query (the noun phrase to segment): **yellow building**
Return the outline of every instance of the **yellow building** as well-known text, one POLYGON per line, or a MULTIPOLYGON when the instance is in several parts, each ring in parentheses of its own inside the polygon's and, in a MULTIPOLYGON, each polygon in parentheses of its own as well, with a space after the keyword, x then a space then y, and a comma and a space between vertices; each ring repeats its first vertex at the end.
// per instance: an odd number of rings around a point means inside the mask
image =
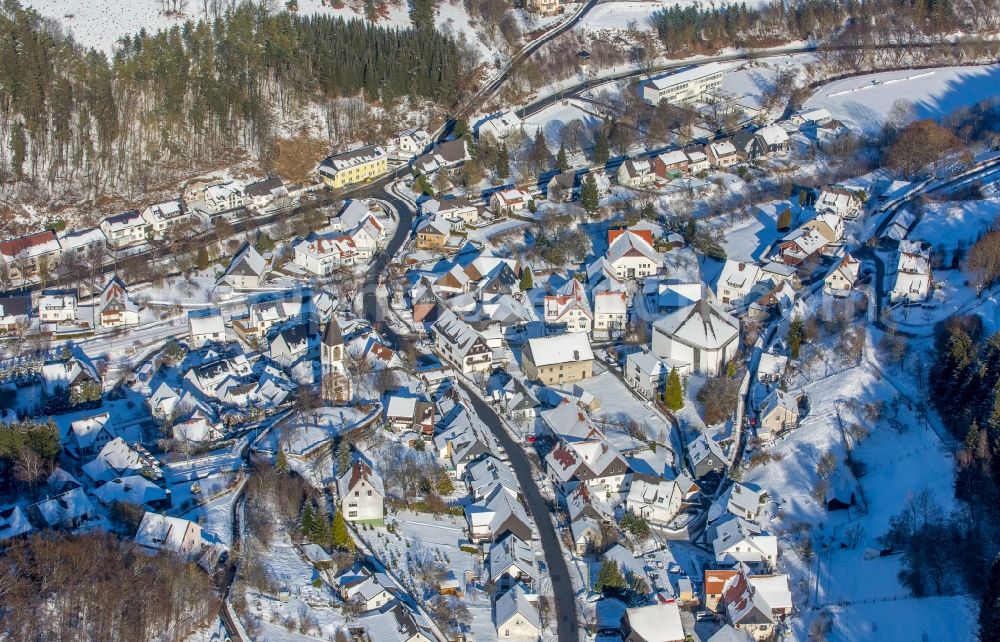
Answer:
POLYGON ((386 172, 388 156, 382 147, 377 145, 370 145, 329 157, 320 164, 318 170, 319 174, 324 183, 334 189, 342 188, 349 185, 366 182, 386 172))

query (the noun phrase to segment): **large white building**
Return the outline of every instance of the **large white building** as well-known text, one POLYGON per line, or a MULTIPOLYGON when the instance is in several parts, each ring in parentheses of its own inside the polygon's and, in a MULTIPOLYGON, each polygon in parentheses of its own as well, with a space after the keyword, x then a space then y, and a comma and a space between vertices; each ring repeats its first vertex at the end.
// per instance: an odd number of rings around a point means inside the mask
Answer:
POLYGON ((675 73, 666 74, 654 77, 645 82, 642 87, 642 98, 650 104, 656 105, 664 101, 671 104, 685 104, 701 99, 707 93, 719 90, 722 84, 725 67, 717 62, 694 67, 675 73))
POLYGON ((359 459, 354 461, 352 465, 338 480, 337 485, 341 503, 341 508, 347 521, 381 521, 384 517, 384 498, 385 494, 383 480, 372 468, 369 464, 359 459))
POLYGON ((697 374, 718 375, 736 353, 740 331, 739 321, 727 312, 716 302, 705 297, 698 301, 682 308, 660 319, 653 324, 652 348, 654 353, 663 358, 677 362, 690 364, 691 371, 697 374))

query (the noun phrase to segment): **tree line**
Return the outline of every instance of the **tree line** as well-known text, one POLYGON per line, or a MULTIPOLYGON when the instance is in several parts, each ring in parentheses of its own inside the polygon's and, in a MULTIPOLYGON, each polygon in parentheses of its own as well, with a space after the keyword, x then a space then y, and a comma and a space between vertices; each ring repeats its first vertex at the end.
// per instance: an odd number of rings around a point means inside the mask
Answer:
POLYGON ((257 3, 243 3, 213 20, 190 21, 152 34, 145 31, 123 38, 112 56, 79 46, 73 39, 46 28, 42 17, 13 0, 4 0, 0 15, 0 185, 28 178, 38 187, 54 192, 68 184, 80 185, 83 198, 92 198, 118 187, 137 195, 172 170, 209 166, 251 152, 267 168, 276 158, 275 130, 279 115, 290 114, 303 105, 359 95, 370 101, 392 101, 402 97, 416 97, 444 106, 457 99, 474 63, 462 43, 433 29, 396 29, 328 16, 301 16, 289 12, 271 13, 257 3))

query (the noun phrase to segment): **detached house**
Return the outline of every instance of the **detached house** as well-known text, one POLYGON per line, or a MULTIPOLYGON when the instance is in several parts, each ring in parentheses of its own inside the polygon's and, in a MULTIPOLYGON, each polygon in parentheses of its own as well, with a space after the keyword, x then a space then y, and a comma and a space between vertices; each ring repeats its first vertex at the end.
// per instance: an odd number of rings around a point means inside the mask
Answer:
POLYGON ((477 543, 491 541, 498 541, 509 534, 513 534, 523 541, 527 541, 533 538, 533 531, 527 513, 519 501, 503 488, 498 487, 493 490, 492 494, 466 507, 466 518, 469 526, 470 540, 477 543))
POLYGON ((267 262, 249 242, 245 242, 233 258, 219 282, 224 283, 236 290, 257 290, 262 286, 267 272, 267 262))
POLYGON ((828 274, 824 280, 824 291, 830 294, 843 294, 851 291, 857 283, 860 272, 860 262, 848 253, 838 264, 836 268, 828 274))
POLYGON ((262 210, 274 204, 284 197, 288 196, 288 190, 285 188, 281 179, 277 177, 273 177, 264 180, 248 184, 244 191, 245 195, 249 201, 249 205, 255 209, 262 210))
POLYGON ((570 279, 553 295, 545 296, 543 300, 543 318, 547 332, 591 332, 593 328, 593 313, 583 284, 575 279, 570 279))
POLYGON ((532 201, 531 194, 525 190, 518 188, 507 188, 495 192, 490 196, 489 203, 490 209, 495 212, 508 213, 516 213, 521 212, 529 208, 532 201))
POLYGON ((147 224, 139 210, 133 210, 106 218, 100 223, 100 229, 104 232, 109 249, 117 250, 145 243, 147 239, 147 224))
POLYGON ((338 189, 349 185, 369 181, 387 171, 388 155, 383 148, 377 145, 370 145, 328 157, 319 166, 318 173, 322 181, 328 186, 334 189, 338 189))
POLYGON ((713 547, 717 563, 732 565, 739 563, 770 568, 775 565, 778 555, 777 538, 763 531, 758 525, 738 517, 734 517, 719 524, 716 528, 716 537, 713 541, 713 547))
POLYGON ((622 631, 625 642, 684 642, 688 638, 685 634, 678 603, 674 600, 650 605, 627 609, 622 624, 622 631))
POLYGON ((707 144, 704 152, 711 167, 716 168, 725 168, 739 163, 741 159, 740 155, 732 142, 728 141, 720 141, 707 144))
POLYGON ((539 381, 546 385, 555 385, 575 382, 593 376, 593 363, 594 357, 587 334, 583 332, 575 332, 567 334, 529 339, 522 353, 522 367, 527 379, 539 381))
POLYGON ((478 123, 476 134, 479 138, 490 136, 496 141, 500 141, 521 128, 522 122, 513 109, 508 109, 490 115, 478 123))
POLYGON ((193 347, 200 347, 210 341, 226 341, 226 327, 220 310, 209 309, 202 311, 193 311, 188 313, 189 339, 193 347))
POLYGON ((828 186, 821 190, 815 205, 816 213, 830 212, 846 219, 854 219, 860 213, 863 203, 858 191, 839 186, 828 186))
POLYGON ((798 423, 798 403, 796 397, 779 389, 774 389, 764 401, 759 411, 760 422, 757 428, 757 436, 762 440, 767 441, 787 429, 794 428, 798 423))
POLYGON ((479 333, 448 309, 438 316, 437 320, 432 325, 431 330, 434 337, 435 348, 444 361, 457 369, 463 374, 470 374, 474 372, 489 372, 492 368, 492 352, 485 340, 479 333))
POLYGON ((528 543, 512 534, 499 541, 492 544, 487 555, 489 578, 494 585, 500 587, 511 586, 518 582, 523 582, 529 585, 538 581, 538 571, 535 561, 535 555, 528 543))
POLYGON ((135 542, 139 545, 154 551, 168 550, 188 560, 196 558, 203 543, 201 527, 196 523, 183 519, 146 511, 135 536, 135 542))
POLYGON ((494 619, 498 637, 502 639, 513 637, 520 638, 537 639, 541 633, 541 621, 536 604, 537 596, 530 598, 524 588, 516 583, 512 588, 497 598, 494 603, 494 619))
POLYGON ((344 512, 344 516, 347 521, 356 522, 360 521, 379 522, 384 518, 384 506, 385 492, 382 478, 377 474, 367 462, 356 458, 349 470, 340 477, 337 482, 337 487, 340 498, 340 509, 344 512))
POLYGON ((626 382, 635 390, 641 394, 647 399, 654 399, 659 397, 671 369, 668 364, 651 352, 641 351, 630 353, 626 358, 624 376, 626 382))
POLYGON ((618 280, 630 279, 642 279, 657 273, 663 262, 663 256, 654 250, 653 245, 654 240, 652 230, 648 229, 622 230, 608 230, 608 249, 606 255, 607 264, 613 269, 618 280))
POLYGON ((49 289, 43 291, 39 297, 38 310, 39 320, 43 323, 71 323, 76 321, 78 308, 77 291, 67 289, 63 290, 49 289))
POLYGON ((425 250, 439 252, 443 251, 451 233, 450 224, 446 221, 435 218, 422 220, 416 229, 415 236, 415 247, 419 250, 425 250))
POLYGON ((94 308, 95 323, 103 327, 109 328, 135 325, 139 324, 139 314, 138 307, 130 298, 124 282, 115 274, 105 286, 101 292, 94 308))
POLYGON ((762 271, 757 264, 748 262, 727 259, 718 280, 716 292, 718 299, 724 304, 736 307, 744 305, 754 289, 754 286, 764 278, 762 271))
POLYGON ((684 492, 676 481, 636 475, 633 479, 626 500, 626 509, 654 524, 665 525, 676 517, 682 506, 684 492))
POLYGON ((623 186, 634 188, 646 188, 650 187, 655 183, 657 176, 654 170, 653 162, 647 159, 629 159, 622 163, 617 172, 618 183, 623 186))
POLYGON ((146 229, 149 235, 156 239, 163 239, 169 231, 192 222, 192 216, 181 200, 177 199, 147 206, 142 212, 142 218, 146 225, 146 229))
POLYGON ((904 240, 899 242, 897 267, 893 287, 890 293, 890 302, 916 303, 923 302, 929 296, 932 275, 930 264, 930 245, 920 242, 904 240))
POLYGON ((51 270, 54 266, 54 262, 60 250, 60 245, 53 231, 44 231, 0 242, 0 254, 7 266, 8 273, 11 279, 25 280, 31 278, 44 269, 51 270))
POLYGON ((206 188, 204 197, 206 205, 210 212, 219 213, 244 207, 247 203, 247 198, 242 184, 234 181, 231 181, 206 188))

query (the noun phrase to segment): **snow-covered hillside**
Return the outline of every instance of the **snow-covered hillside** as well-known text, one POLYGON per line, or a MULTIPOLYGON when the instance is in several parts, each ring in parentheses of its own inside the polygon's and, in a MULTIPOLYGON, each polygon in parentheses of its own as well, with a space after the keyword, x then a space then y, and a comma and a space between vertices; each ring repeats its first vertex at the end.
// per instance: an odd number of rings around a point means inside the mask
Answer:
POLYGON ((972 67, 948 67, 930 70, 904 70, 853 77, 833 82, 819 88, 806 103, 807 108, 826 108, 846 125, 869 132, 878 130, 886 120, 896 101, 903 100, 912 104, 915 118, 940 118, 962 107, 971 105, 996 96, 996 89, 1000 82, 1000 65, 972 67))

